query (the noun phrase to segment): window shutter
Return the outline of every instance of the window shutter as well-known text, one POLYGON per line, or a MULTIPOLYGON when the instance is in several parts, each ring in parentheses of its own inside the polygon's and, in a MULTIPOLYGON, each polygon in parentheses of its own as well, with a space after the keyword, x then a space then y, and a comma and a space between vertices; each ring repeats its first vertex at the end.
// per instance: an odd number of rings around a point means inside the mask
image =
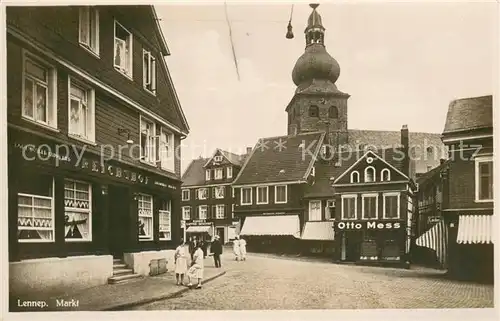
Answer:
POLYGON ((151 80, 150 78, 151 85, 151 89, 155 94, 156 90, 156 61, 154 57, 151 57, 151 80))

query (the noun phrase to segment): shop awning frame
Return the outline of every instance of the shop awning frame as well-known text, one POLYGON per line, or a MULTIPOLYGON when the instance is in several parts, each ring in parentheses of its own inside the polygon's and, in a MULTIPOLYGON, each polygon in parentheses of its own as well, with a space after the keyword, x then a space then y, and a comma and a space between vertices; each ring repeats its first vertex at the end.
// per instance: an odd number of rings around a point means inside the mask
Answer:
POLYGON ((321 241, 333 241, 335 235, 333 225, 333 221, 311 221, 305 223, 301 238, 302 240, 321 241))
POLYGON ((493 215, 460 215, 459 219, 457 235, 457 240, 456 240, 458 244, 493 244, 493 223, 494 225, 493 215))
POLYGON ((446 263, 448 245, 448 229, 446 225, 443 220, 441 220, 420 236, 416 240, 416 245, 419 246, 429 248, 435 251, 438 260, 444 267, 446 263))
POLYGON ((250 216, 246 217, 240 232, 240 236, 292 236, 296 238, 300 238, 300 224, 298 215, 264 215, 260 216, 250 216))
POLYGON ((211 234, 211 226, 206 226, 207 225, 203 226, 190 226, 186 229, 186 233, 206 233, 211 234))

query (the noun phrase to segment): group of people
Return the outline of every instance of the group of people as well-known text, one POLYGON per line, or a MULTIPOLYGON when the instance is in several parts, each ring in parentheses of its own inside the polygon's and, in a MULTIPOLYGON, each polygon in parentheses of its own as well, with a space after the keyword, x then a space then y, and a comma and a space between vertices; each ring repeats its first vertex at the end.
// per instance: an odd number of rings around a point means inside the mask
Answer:
MULTIPOLYGON (((187 287, 193 287, 193 280, 197 281, 196 289, 201 289, 204 269, 204 259, 207 255, 207 250, 206 243, 202 241, 199 241, 195 238, 191 238, 187 245, 183 238, 174 252, 174 260, 177 286, 184 285, 184 276, 187 275, 188 279, 187 287)), ((211 244, 211 248, 214 258, 215 267, 220 269, 221 265, 220 255, 222 254, 222 244, 218 235, 216 236, 211 244)))
POLYGON ((246 259, 246 242, 242 237, 240 240, 239 236, 236 236, 235 240, 233 242, 233 252, 235 256, 235 260, 238 261, 245 261, 246 259))

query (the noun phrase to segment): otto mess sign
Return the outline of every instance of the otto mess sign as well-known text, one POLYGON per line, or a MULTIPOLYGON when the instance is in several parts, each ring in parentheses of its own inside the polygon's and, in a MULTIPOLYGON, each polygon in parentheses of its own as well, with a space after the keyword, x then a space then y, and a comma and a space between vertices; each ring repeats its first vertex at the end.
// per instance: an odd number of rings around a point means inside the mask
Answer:
POLYGON ((351 222, 341 221, 335 223, 335 228, 339 230, 395 230, 401 228, 401 222, 385 222, 377 221, 355 222, 351 222))

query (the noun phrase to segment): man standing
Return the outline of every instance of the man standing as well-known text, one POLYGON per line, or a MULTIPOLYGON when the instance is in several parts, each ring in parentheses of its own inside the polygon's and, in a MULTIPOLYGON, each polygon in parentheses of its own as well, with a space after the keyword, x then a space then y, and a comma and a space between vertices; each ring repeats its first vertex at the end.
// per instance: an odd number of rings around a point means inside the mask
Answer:
POLYGON ((211 250, 213 254, 214 258, 215 267, 218 268, 222 267, 221 266, 221 263, 220 256, 222 253, 222 243, 221 243, 218 235, 216 235, 214 240, 211 245, 211 250))

